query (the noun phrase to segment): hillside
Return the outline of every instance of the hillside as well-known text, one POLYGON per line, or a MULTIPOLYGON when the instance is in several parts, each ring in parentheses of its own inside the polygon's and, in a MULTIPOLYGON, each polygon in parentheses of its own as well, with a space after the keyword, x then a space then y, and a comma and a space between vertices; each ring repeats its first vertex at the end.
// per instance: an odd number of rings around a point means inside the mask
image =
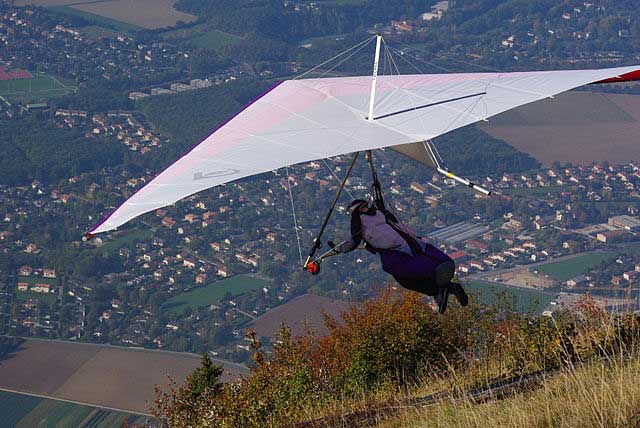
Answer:
POLYGON ((516 314, 507 306, 482 307, 475 304, 466 309, 455 307, 443 316, 437 315, 419 295, 387 289, 376 298, 354 306, 342 314, 342 321, 327 317, 328 334, 317 339, 311 332, 295 337, 283 326, 276 341, 274 354, 265 354, 254 332, 247 333, 254 352, 254 366, 249 376, 234 384, 219 383, 219 373, 206 358, 183 386, 159 393, 152 414, 170 427, 284 426, 299 427, 368 426, 386 420, 381 427, 458 426, 557 426, 561 427, 628 426, 635 420, 640 397, 640 366, 637 355, 640 333, 640 318, 636 315, 609 315, 589 297, 551 317, 516 314))

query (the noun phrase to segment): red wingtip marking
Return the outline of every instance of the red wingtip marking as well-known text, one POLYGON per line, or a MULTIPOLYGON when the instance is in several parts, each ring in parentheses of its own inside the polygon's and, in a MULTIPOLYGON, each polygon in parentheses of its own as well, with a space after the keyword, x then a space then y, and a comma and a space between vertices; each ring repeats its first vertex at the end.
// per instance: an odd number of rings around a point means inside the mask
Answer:
POLYGON ((595 84, 616 83, 625 82, 640 81, 640 70, 636 70, 619 76, 607 79, 602 80, 594 83, 595 84))

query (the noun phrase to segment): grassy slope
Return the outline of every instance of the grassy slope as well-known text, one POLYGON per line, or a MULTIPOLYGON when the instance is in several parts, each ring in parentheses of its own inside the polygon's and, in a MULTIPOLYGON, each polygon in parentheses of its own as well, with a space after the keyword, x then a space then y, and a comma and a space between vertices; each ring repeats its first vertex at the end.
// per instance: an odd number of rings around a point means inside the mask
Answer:
POLYGON ((411 410, 391 421, 381 424, 382 428, 455 427, 560 427, 575 428, 608 427, 640 427, 640 361, 636 359, 629 362, 614 361, 609 367, 598 363, 547 379, 540 387, 531 392, 517 395, 504 400, 478 404, 469 401, 455 402, 444 402, 422 410, 411 410))

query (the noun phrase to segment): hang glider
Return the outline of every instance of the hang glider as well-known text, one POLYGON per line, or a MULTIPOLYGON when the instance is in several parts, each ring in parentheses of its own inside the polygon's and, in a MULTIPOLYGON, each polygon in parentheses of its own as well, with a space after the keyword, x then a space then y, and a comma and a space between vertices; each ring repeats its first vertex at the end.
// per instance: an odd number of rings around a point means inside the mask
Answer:
POLYGON ((640 80, 640 66, 612 68, 608 69, 495 73, 399 75, 377 76, 380 39, 379 36, 373 76, 320 78, 281 81, 217 128, 211 135, 166 169, 92 229, 87 236, 110 231, 145 213, 171 204, 203 190, 242 178, 278 169, 287 166, 349 153, 391 147, 428 165, 440 168, 426 150, 425 141, 526 104, 552 97, 566 91, 588 84, 640 80))

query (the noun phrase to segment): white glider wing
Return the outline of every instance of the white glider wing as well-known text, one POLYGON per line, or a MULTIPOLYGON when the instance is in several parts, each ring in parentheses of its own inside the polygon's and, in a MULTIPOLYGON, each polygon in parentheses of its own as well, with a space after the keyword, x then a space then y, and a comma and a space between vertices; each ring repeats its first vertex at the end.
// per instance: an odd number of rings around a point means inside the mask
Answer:
POLYGON ((629 75, 637 76, 640 66, 593 70, 548 71, 532 72, 378 76, 374 120, 367 120, 371 76, 292 80, 285 81, 275 86, 216 129, 211 135, 166 169, 92 229, 90 234, 110 231, 145 213, 174 203, 197 192, 238 179, 291 165, 353 152, 387 147, 427 140, 520 106, 550 97, 586 84, 621 79, 629 75))

